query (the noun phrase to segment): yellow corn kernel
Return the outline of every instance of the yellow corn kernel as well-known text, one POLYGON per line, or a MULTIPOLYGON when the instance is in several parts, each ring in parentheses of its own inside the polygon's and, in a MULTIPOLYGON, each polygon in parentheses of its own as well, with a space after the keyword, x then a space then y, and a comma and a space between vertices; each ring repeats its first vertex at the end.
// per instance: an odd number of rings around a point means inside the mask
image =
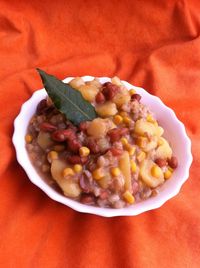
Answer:
POLYGON ((90 149, 88 147, 84 147, 84 146, 80 148, 79 151, 80 156, 83 157, 88 156, 90 153, 90 149))
POLYGON ((123 122, 123 119, 121 115, 115 115, 113 119, 113 122, 117 125, 123 122))
POLYGON ((155 121, 155 120, 151 114, 148 114, 146 118, 147 121, 151 123, 154 123, 155 121))
POLYGON ((25 139, 26 143, 31 143, 33 139, 32 135, 28 134, 25 136, 25 139))
POLYGON ((58 153, 55 151, 50 151, 47 156, 47 158, 50 163, 54 160, 58 159, 58 153))
POLYGON ((136 144, 140 147, 142 148, 146 146, 148 142, 148 139, 145 137, 138 137, 136 140, 136 144))
POLYGON ((63 177, 65 178, 69 176, 73 176, 74 174, 74 172, 72 168, 67 167, 67 169, 66 167, 63 171, 63 177))
POLYGON ((130 150, 132 147, 132 145, 128 143, 126 143, 125 145, 124 143, 124 147, 127 151, 130 150))
POLYGON ((128 143, 129 144, 125 144, 124 147, 128 152, 130 156, 133 156, 136 150, 136 147, 135 147, 128 143))
POLYGON ((129 93, 131 96, 137 93, 136 92, 134 89, 130 89, 129 92, 129 93))
POLYGON ((137 168, 137 166, 134 160, 132 160, 130 161, 131 167, 131 172, 134 173, 136 172, 137 168))
POLYGON ((138 162, 139 162, 143 161, 146 157, 146 156, 145 152, 141 151, 137 156, 137 158, 138 162))
POLYGON ((127 190, 123 195, 123 197, 129 204, 133 204, 135 202, 135 198, 134 197, 130 192, 130 191, 127 190))
POLYGON ((173 171, 173 169, 169 167, 168 168, 165 172, 164 174, 164 178, 167 180, 171 178, 173 171))
POLYGON ((160 167, 156 165, 152 165, 154 166, 151 168, 151 175, 156 178, 160 178, 161 177, 163 173, 160 167))
POLYGON ((129 149, 128 152, 130 156, 133 156, 135 153, 136 149, 137 148, 133 147, 129 149))
POLYGON ((126 146, 128 144, 128 140, 127 139, 123 137, 123 138, 120 139, 120 140, 122 144, 122 145, 126 146))
POLYGON ((78 164, 75 164, 73 167, 74 172, 76 173, 80 173, 81 172, 83 168, 82 169, 82 165, 78 164))
POLYGON ((113 167, 115 168, 111 168, 111 170, 110 170, 112 175, 115 176, 119 176, 121 172, 119 168, 117 167, 113 167))
POLYGON ((164 177, 166 180, 170 178, 172 175, 172 171, 170 171, 169 167, 164 173, 164 177))
POLYGON ((127 125, 129 125, 131 123, 131 119, 127 116, 124 116, 123 118, 123 122, 127 125))
POLYGON ((127 112, 123 111, 122 110, 119 114, 123 117, 127 116, 128 115, 127 112))
POLYGON ((164 145, 162 144, 164 143, 162 139, 159 139, 158 142, 158 146, 164 145))
POLYGON ((102 168, 99 168, 95 170, 92 172, 92 175, 95 180, 99 180, 103 178, 105 175, 105 174, 102 168))

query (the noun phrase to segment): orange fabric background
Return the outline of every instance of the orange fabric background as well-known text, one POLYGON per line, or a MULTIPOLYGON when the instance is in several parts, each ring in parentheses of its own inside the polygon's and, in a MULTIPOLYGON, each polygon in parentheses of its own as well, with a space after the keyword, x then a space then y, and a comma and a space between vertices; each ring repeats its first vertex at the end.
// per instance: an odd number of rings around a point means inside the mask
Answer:
POLYGON ((170 268, 177 267, 200 267, 200 157, 198 153, 200 149, 200 126, 199 122, 200 108, 200 5, 193 1, 65 1, 5 1, 0 1, 0 149, 0 267, 53 267, 112 267, 154 267, 170 268), (180 194, 169 201, 162 207, 135 217, 102 218, 97 216, 81 214, 53 201, 29 181, 25 173, 16 161, 15 152, 11 142, 13 131, 13 120, 17 115, 23 102, 28 99, 35 90, 42 87, 40 79, 35 70, 37 66, 61 78, 80 75, 109 76, 117 75, 121 78, 142 87, 162 98, 165 103, 174 109, 179 118, 183 121, 193 142, 193 153, 195 160, 190 172, 190 178, 182 188, 180 194))

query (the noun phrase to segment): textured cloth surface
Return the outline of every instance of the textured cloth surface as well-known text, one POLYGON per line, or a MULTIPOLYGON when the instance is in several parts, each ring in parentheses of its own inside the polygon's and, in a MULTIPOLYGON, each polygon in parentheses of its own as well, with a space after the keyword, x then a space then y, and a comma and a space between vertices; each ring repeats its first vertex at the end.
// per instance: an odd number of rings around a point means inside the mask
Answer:
POLYGON ((200 143, 199 139, 200 131, 199 117, 200 111, 200 6, 199 1, 68 1, 61 0, 56 1, 5 1, 0 1, 0 152, 0 268, 45 267, 81 267, 85 268, 96 267, 154 267, 170 268, 177 267, 200 267, 200 177, 200 143), (22 103, 28 99, 35 90, 43 86, 35 70, 36 66, 59 77, 90 75, 97 76, 117 76, 145 89, 158 96, 175 111, 179 119, 182 120, 193 143, 194 162, 190 171, 190 177, 177 196, 173 198, 160 208, 134 217, 126 217, 106 218, 78 213, 50 199, 39 189, 31 183, 17 162, 11 139, 13 132, 13 121, 19 112, 22 103))

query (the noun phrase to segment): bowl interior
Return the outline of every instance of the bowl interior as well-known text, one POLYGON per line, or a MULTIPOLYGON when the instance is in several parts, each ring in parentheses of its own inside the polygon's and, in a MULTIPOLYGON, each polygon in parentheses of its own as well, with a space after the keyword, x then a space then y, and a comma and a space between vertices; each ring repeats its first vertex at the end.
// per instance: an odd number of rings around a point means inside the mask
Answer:
MULTIPOLYGON (((46 97, 46 91, 43 89, 36 91, 28 101, 24 103, 20 112, 14 123, 15 129, 13 137, 13 141, 16 151, 18 161, 26 172, 30 180, 45 192, 49 197, 78 211, 104 216, 111 217, 111 216, 136 215, 145 211, 159 207, 165 202, 179 192, 180 188, 189 175, 189 168, 192 162, 191 147, 190 141, 186 134, 183 124, 178 120, 173 111, 162 103, 160 99, 150 94, 141 88, 135 87, 127 82, 123 81, 125 85, 128 89, 133 88, 142 96, 142 102, 147 105, 154 114, 159 123, 165 130, 164 135, 168 140, 172 146, 174 155, 176 155, 179 161, 179 165, 171 179, 165 182, 161 187, 159 195, 125 208, 119 209, 103 208, 88 206, 72 200, 64 196, 58 192, 49 185, 41 178, 32 165, 25 147, 25 141, 23 137, 25 136, 29 121, 34 113, 35 113, 36 107, 39 101, 46 97)), ((110 81, 109 78, 104 77, 99 79, 102 82, 110 81)), ((85 81, 93 80, 92 76, 83 77, 85 81)), ((69 82, 72 78, 68 77, 64 82, 69 82)))

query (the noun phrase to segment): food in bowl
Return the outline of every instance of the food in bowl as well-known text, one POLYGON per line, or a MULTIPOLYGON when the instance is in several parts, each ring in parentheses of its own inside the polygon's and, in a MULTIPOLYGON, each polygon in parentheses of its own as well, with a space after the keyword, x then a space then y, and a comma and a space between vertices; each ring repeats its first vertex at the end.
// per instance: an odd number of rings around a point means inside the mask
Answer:
POLYGON ((47 98, 39 102, 34 115, 30 121, 25 138, 27 151, 32 162, 39 174, 61 190, 65 196, 85 204, 103 207, 122 208, 134 203, 140 202, 158 194, 160 186, 171 177, 178 164, 177 160, 168 141, 163 137, 164 131, 148 108, 142 102, 141 97, 134 89, 128 90, 118 77, 111 78, 111 82, 101 84, 97 78, 92 81, 85 82, 79 77, 72 79, 69 84, 65 84, 54 77, 47 74, 43 71, 39 71, 48 94, 47 98))

